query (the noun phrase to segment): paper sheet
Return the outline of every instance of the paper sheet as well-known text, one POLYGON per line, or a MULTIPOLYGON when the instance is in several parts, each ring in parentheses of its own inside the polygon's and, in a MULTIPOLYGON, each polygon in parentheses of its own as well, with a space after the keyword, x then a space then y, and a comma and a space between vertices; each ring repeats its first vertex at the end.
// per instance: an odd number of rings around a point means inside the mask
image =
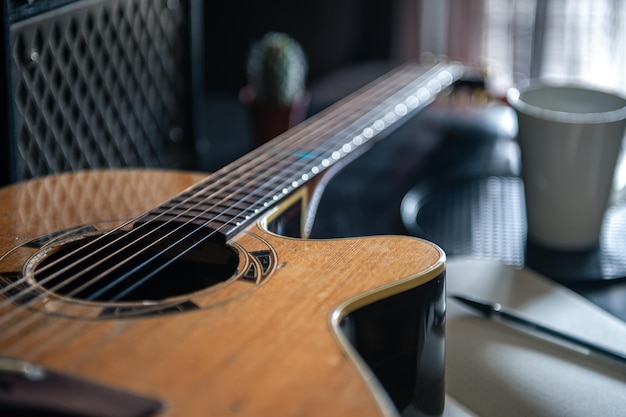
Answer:
MULTIPOLYGON (((450 298, 447 305, 446 344, 447 353, 446 372, 447 398, 445 417, 470 416, 485 417, 548 416, 587 417, 600 416, 605 417, 626 416, 626 365, 606 360, 577 349, 483 318, 450 298)), ((573 292, 529 270, 512 268, 497 262, 460 259, 450 259, 447 270, 447 294, 461 293, 495 301, 522 313, 527 317, 547 325, 610 347, 616 350, 626 350, 626 324, 573 292)))

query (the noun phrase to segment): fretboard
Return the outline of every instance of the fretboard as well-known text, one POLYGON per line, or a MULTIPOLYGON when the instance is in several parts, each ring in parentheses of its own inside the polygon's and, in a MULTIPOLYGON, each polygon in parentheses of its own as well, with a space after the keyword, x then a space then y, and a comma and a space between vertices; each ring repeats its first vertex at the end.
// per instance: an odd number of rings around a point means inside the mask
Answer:
POLYGON ((223 168, 207 178, 142 216, 142 220, 173 221, 206 226, 227 237, 236 234, 245 226, 276 206, 294 191, 342 160, 385 136, 427 106, 442 92, 461 76, 463 70, 460 64, 441 63, 429 68, 412 62, 401 66, 295 127, 223 168))

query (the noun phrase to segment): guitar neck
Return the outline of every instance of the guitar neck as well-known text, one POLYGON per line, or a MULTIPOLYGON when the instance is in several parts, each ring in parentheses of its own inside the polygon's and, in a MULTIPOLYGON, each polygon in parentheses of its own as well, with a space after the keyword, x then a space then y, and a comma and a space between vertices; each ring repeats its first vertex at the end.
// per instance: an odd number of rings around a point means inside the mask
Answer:
POLYGON ((226 236, 234 235, 251 222, 273 208, 293 192, 344 159, 357 153, 389 133, 423 109, 460 77, 463 70, 461 65, 453 63, 441 63, 428 68, 414 62, 409 62, 369 84, 339 102, 223 168, 214 174, 144 215, 142 220, 158 219, 166 221, 176 217, 181 221, 206 225, 226 236))

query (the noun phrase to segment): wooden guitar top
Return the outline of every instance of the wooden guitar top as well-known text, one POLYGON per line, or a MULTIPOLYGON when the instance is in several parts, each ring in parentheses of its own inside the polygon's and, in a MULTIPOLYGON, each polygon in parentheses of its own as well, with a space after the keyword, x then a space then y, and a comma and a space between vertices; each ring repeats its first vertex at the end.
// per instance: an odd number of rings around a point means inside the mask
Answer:
MULTIPOLYGON (((338 328, 342 317, 361 307, 428 282, 444 273, 445 256, 441 250, 428 242, 408 237, 375 237, 321 241, 280 237, 265 230, 263 219, 252 224, 228 242, 239 251, 238 279, 166 301, 109 303, 71 300, 41 288, 33 291, 41 298, 30 305, 13 295, 12 302, 3 302, 14 293, 0 295, 0 356, 23 359, 59 371, 161 400, 165 404, 160 416, 388 416, 397 413, 383 389, 338 328), (172 307, 194 305, 190 310, 175 314, 172 307), (245 278, 248 272, 255 271, 257 277, 245 278)), ((202 174, 145 170, 89 171, 39 179, 0 189, 0 276, 29 275, 27 265, 49 246, 74 235, 79 225, 93 225, 91 233, 142 213, 206 177, 202 174), (64 230, 69 233, 49 235, 64 230)), ((31 280, 19 288, 39 285, 31 280)), ((185 276, 172 276, 172 281, 184 280, 185 276)))

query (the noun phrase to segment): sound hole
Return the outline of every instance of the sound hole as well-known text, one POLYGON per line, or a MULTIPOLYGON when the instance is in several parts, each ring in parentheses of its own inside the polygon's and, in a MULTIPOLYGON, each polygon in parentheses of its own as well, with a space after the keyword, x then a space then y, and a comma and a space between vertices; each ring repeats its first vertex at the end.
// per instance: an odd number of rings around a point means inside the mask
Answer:
POLYGON ((220 236, 207 238, 211 233, 210 229, 190 233, 183 228, 175 232, 158 228, 141 235, 136 231, 126 231, 85 237, 62 245, 50 252, 35 268, 34 277, 39 284, 50 291, 67 297, 90 301, 155 301, 187 294, 208 288, 229 279, 236 271, 238 260, 237 252, 226 244, 220 236))

